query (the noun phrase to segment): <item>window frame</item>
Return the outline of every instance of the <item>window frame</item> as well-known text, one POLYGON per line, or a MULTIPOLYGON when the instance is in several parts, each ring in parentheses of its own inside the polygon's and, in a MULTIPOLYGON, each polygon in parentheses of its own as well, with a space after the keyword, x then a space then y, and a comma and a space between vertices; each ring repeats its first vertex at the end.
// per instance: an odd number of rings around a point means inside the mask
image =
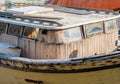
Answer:
POLYGON ((95 22, 95 23, 86 24, 86 25, 84 25, 85 38, 88 38, 94 36, 94 35, 99 35, 99 34, 102 34, 104 32, 104 22, 95 22), (92 29, 95 29, 97 27, 99 28, 100 27, 103 30, 97 31, 97 32, 94 32, 92 34, 87 34, 87 31, 88 29, 91 31, 92 31, 92 29), (98 27, 97 25, 99 25, 98 27), (88 27, 87 27, 88 26, 88 27), (96 27, 95 26, 96 26, 96 27), (91 29, 91 30, 90 29, 91 29))
MULTIPOLYGON (((83 26, 79 26, 72 28, 63 30, 63 38, 65 43, 70 42, 78 41, 83 39, 84 38, 83 31, 83 26), (75 30, 75 29, 79 29, 79 33, 80 35, 79 36, 75 38, 75 37, 74 35, 71 39, 71 37, 69 38, 65 37, 65 31, 68 31, 66 30, 70 31, 75 30)), ((74 32, 71 32, 71 34, 74 34, 74 32)), ((77 31, 78 30, 76 30, 76 31, 77 31)))
POLYGON ((104 33, 110 33, 117 29, 118 25, 117 27, 117 20, 115 19, 110 20, 104 21, 104 33), (109 29, 111 30, 107 29, 106 24, 109 24, 107 23, 111 24, 109 22, 113 22, 111 21, 115 21, 115 25, 114 23, 115 28, 109 29))
POLYGON ((0 23, 5 24, 6 24, 5 30, 3 34, 2 32, 0 35, 5 34, 7 33, 8 25, 8 23, 6 23, 0 22, 0 23))
POLYGON ((7 33, 8 35, 18 36, 19 37, 21 36, 24 27, 20 25, 16 25, 16 24, 10 24, 8 25, 7 33), (11 28, 10 29, 11 25, 14 25, 14 26, 21 26, 21 28, 19 28, 20 30, 19 34, 14 34, 14 33, 11 33, 11 31, 10 31, 11 28), (10 31, 10 32, 9 31, 10 31))
POLYGON ((24 29, 22 33, 22 36, 23 38, 32 39, 34 40, 35 39, 35 40, 38 39, 38 34, 40 29, 39 28, 29 27, 24 27, 24 29), (38 29, 36 33, 35 32, 36 36, 35 38, 30 38, 30 37, 24 35, 26 28, 29 29, 29 28, 38 29))

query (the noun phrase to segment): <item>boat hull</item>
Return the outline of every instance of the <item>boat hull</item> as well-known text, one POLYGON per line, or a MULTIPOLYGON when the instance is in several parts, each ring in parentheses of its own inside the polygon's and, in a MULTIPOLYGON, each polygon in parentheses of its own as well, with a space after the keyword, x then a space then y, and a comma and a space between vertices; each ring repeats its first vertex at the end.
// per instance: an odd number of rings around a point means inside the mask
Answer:
POLYGON ((61 60, 36 60, 23 58, 19 57, 15 57, 4 55, 0 55, 0 84, 116 84, 120 84, 120 79, 119 81, 120 75, 120 51, 116 52, 99 56, 92 57, 86 58, 77 59, 61 60))
POLYGON ((115 68, 102 70, 90 72, 78 73, 47 73, 29 72, 16 70, 2 67, 0 67, 0 84, 120 84, 120 68, 115 68))

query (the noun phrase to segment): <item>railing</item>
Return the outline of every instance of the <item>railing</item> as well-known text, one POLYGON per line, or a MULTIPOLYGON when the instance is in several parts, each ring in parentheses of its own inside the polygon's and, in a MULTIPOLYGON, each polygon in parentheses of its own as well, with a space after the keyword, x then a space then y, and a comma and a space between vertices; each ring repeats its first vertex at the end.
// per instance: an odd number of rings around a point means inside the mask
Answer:
POLYGON ((47 17, 49 18, 45 17, 36 17, 28 16, 16 15, 9 13, 4 12, 0 12, 0 17, 6 19, 17 21, 20 21, 25 23, 36 24, 45 26, 49 26, 53 27, 51 26, 56 27, 61 26, 63 25, 58 23, 54 20, 56 19, 60 19, 58 18, 57 18, 47 17))

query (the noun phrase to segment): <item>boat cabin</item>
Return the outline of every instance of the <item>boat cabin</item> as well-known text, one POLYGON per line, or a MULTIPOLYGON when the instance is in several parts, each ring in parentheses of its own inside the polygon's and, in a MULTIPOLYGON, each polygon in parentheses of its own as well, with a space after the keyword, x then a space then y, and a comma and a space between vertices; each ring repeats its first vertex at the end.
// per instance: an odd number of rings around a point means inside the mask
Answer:
MULTIPOLYGON (((0 43, 5 44, 10 44, 15 46, 17 46, 10 49, 14 50, 20 49, 19 54, 20 57, 23 57, 33 59, 59 59, 80 58, 89 57, 91 56, 109 53, 114 51, 117 49, 116 42, 118 39, 118 31, 117 20, 116 18, 118 17, 115 13, 111 11, 107 11, 91 9, 81 9, 69 8, 56 6, 48 7, 50 6, 44 7, 37 7, 33 6, 35 7, 27 7, 8 9, 0 12, 0 43)), ((11 56, 10 52, 7 54, 11 56)), ((6 47, 9 48, 11 47, 6 47)))

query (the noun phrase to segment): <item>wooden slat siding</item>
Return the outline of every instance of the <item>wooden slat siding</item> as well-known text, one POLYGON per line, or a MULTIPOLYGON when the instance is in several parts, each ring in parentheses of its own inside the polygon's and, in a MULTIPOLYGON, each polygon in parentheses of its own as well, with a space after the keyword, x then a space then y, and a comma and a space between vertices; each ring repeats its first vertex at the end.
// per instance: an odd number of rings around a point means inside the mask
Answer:
POLYGON ((85 48, 86 52, 85 56, 87 56, 91 50, 90 48, 89 50, 89 46, 92 44, 87 43, 91 40, 87 39, 84 41, 86 42, 85 45, 86 50, 85 48))
POLYGON ((97 51, 97 47, 96 40, 97 40, 96 36, 92 38, 94 41, 94 53, 95 55, 97 51), (94 40, 94 38, 95 38, 95 39, 94 40))
POLYGON ((92 40, 93 41, 91 37, 90 36, 87 40, 86 38, 86 46, 87 44, 86 48, 87 46, 86 50, 87 52, 85 56, 88 54, 91 55, 91 51, 92 52, 94 48, 95 47, 91 48, 92 44, 92 40), (89 41, 90 43, 91 44, 88 43, 89 41))
POLYGON ((94 41, 93 37, 90 38, 93 38, 89 40, 91 40, 90 43, 91 44, 92 44, 90 47, 91 52, 90 50, 91 53, 90 56, 92 56, 94 52, 94 55, 96 50, 95 47, 95 39, 94 41))
POLYGON ((101 36, 99 41, 101 44, 100 51, 103 55, 104 53, 104 45, 105 41, 104 43, 104 38, 102 38, 104 34, 101 34, 101 36))
POLYGON ((79 52, 78 56, 80 59, 83 55, 83 40, 79 41, 81 42, 78 41, 79 52))
POLYGON ((113 50, 111 44, 112 46, 112 36, 111 38, 112 34, 111 34, 108 36, 109 40, 109 51, 113 50))
MULTIPOLYGON (((55 52, 57 52, 56 48, 56 44, 55 46, 53 45, 52 44, 53 49, 53 53, 52 56, 51 54, 52 58, 50 56, 50 59, 57 59, 57 53, 55 52)), ((66 54, 66 56, 67 56, 67 55, 66 54)))
POLYGON ((28 41, 24 38, 22 38, 18 41, 20 41, 20 44, 19 45, 22 50, 22 57, 26 57, 26 58, 30 56, 28 56, 29 52, 28 47, 29 49, 28 45, 29 45, 28 41))
MULTIPOLYGON (((71 53, 75 50, 79 50, 78 51, 77 57, 85 57, 93 55, 96 53, 98 54, 107 53, 112 51, 115 50, 116 46, 115 47, 115 42, 118 38, 117 34, 117 30, 111 33, 103 34, 97 34, 97 35, 93 37, 89 37, 89 38, 78 41, 72 42, 68 44, 53 44, 55 45, 51 44, 47 44, 46 42, 41 42, 39 41, 35 42, 35 40, 32 40, 24 38, 20 38, 19 41, 19 45, 22 49, 22 56, 25 57, 36 59, 67 59, 69 58, 71 53)), ((18 39, 14 36, 7 35, 3 35, 2 38, 3 38, 5 42, 9 42, 11 43, 15 42, 15 44, 18 43, 17 40, 18 39)), ((55 37, 48 37, 48 39, 53 38, 57 38, 55 37)))
POLYGON ((86 55, 85 44, 85 38, 82 42, 83 47, 82 45, 83 54, 82 57, 86 55))
MULTIPOLYGON (((65 54, 63 52, 64 50, 63 51, 64 47, 62 44, 60 47, 60 54, 62 59, 63 59, 63 55, 65 54)), ((64 56, 65 58, 67 57, 65 56, 64 56)))
POLYGON ((46 39, 47 43, 55 43, 55 38, 54 31, 48 31, 47 34, 46 38, 47 37, 46 39))
POLYGON ((84 44, 85 48, 84 46, 85 53, 84 56, 88 56, 87 55, 88 49, 87 51, 88 47, 87 49, 88 45, 87 47, 87 41, 89 39, 87 39, 85 41, 84 39, 84 44))
MULTIPOLYGON (((113 41, 114 39, 113 40, 114 35, 117 36, 114 34, 115 33, 111 34, 111 45, 115 45, 115 42, 113 41)), ((112 46, 111 49, 112 51, 112 46)))
POLYGON ((108 37, 112 35, 108 34, 106 34, 106 35, 107 44, 106 42, 107 47, 107 53, 109 51, 110 47, 110 39, 112 39, 108 37))
POLYGON ((106 36, 108 35, 105 34, 103 38, 105 39, 103 39, 104 45, 104 53, 107 52, 107 45, 106 47, 107 43, 106 36))
POLYGON ((10 35, 4 34, 1 35, 1 40, 4 42, 8 42, 12 44, 18 45, 18 37, 10 35))
POLYGON ((60 57, 59 45, 56 45, 56 57, 59 58, 60 58, 59 55, 60 57))
MULTIPOLYGON (((41 54, 41 58, 44 59, 45 59, 45 56, 44 53, 45 55, 44 50, 45 52, 45 47, 43 46, 46 46, 42 43, 40 43, 41 45, 40 44, 41 50, 40 49, 41 54)), ((46 57, 46 59, 47 59, 47 58, 46 57)))
POLYGON ((1 34, 0 37, 0 41, 3 42, 4 42, 5 36, 5 34, 1 34))
MULTIPOLYGON (((112 38, 112 45, 115 45, 116 48, 116 46, 115 42, 116 41, 118 40, 118 33, 114 33, 113 31, 112 38), (114 38, 116 40, 114 42, 114 38)), ((118 32, 118 30, 117 30, 114 32, 118 32)))
POLYGON ((63 43, 63 42, 64 38, 63 40, 64 36, 62 35, 64 35, 62 31, 60 30, 54 32, 55 34, 55 42, 58 43, 63 43))
POLYGON ((102 35, 102 33, 98 39, 98 45, 99 43, 101 47, 99 47, 99 52, 102 53, 102 43, 103 45, 102 41, 102 37, 101 39, 102 35))
POLYGON ((41 49, 40 42, 38 40, 36 43, 36 58, 41 59, 42 53, 41 54, 41 49))
POLYGON ((3 40, 2 35, 0 35, 0 41, 1 43, 4 39, 3 40))
POLYGON ((67 46, 67 52, 70 52, 66 54, 68 55, 69 57, 70 53, 71 50, 69 46, 71 45, 69 43, 67 46))
POLYGON ((55 46, 55 57, 53 58, 57 59, 58 58, 57 51, 57 46, 55 46))
POLYGON ((63 51, 66 58, 66 59, 70 57, 69 56, 67 52, 68 52, 67 47, 67 45, 64 45, 65 48, 63 50, 65 51, 63 51))
POLYGON ((54 47, 51 46, 53 45, 47 45, 43 43, 44 47, 43 45, 44 49, 43 47, 44 51, 42 53, 44 54, 41 56, 44 56, 44 59, 50 59, 54 57, 52 57, 54 54, 54 47))
POLYGON ((30 44, 29 40, 25 39, 23 39, 24 41, 24 48, 26 55, 25 57, 28 58, 30 58, 30 54, 29 47, 30 49, 30 44))
POLYGON ((101 34, 101 37, 98 38, 100 38, 99 43, 101 44, 100 51, 103 55, 104 53, 104 44, 105 42, 103 36, 105 34, 101 34))
POLYGON ((36 58, 41 59, 41 55, 42 56, 40 51, 41 49, 40 42, 38 40, 36 43, 36 58))
POLYGON ((20 41, 19 46, 21 47, 22 51, 22 57, 24 57, 28 58, 26 57, 35 59, 36 58, 35 54, 36 50, 35 52, 36 48, 35 47, 36 43, 35 45, 35 40, 25 39, 27 38, 21 38, 20 41))
MULTIPOLYGON (((112 45, 115 45, 116 48, 116 44, 114 44, 114 38, 117 42, 118 38, 118 33, 114 33, 113 31, 113 35, 115 36, 112 36, 112 45)), ((118 32, 118 30, 115 31, 118 32)))
POLYGON ((99 41, 100 47, 101 45, 100 50, 101 54, 104 54, 104 50, 105 52, 104 48, 105 42, 103 36, 104 38, 104 34, 101 34, 101 37, 98 38, 100 38, 99 41))
MULTIPOLYGON (((45 43, 37 42, 37 45, 36 50, 37 50, 36 54, 36 58, 39 59, 57 59, 57 46, 53 45, 46 45, 45 43)), ((59 48, 59 50, 60 50, 60 49, 59 48)))
POLYGON ((93 44, 93 40, 90 38, 88 38, 88 42, 91 42, 89 43, 91 44, 87 43, 88 48, 87 48, 88 50, 88 54, 91 55, 93 55, 90 53, 94 53, 93 50, 95 50, 91 47, 95 46, 93 44))
MULTIPOLYGON (((91 52, 93 49, 94 51, 92 54, 93 56, 94 54, 94 53, 98 52, 103 53, 103 52, 98 51, 101 46, 101 44, 105 44, 102 46, 105 46, 104 49, 107 49, 106 52, 104 50, 104 53, 109 52, 110 50, 109 51, 109 46, 113 45, 109 42, 111 44, 109 44, 105 41, 112 41, 110 38, 112 35, 113 34, 114 38, 113 39, 115 39, 115 37, 118 35, 114 35, 114 33, 109 34, 106 34, 106 36, 103 35, 99 36, 92 37, 84 40, 85 41, 81 41, 78 43, 79 42, 74 42, 70 44, 62 45, 55 47, 57 45, 45 45, 44 43, 40 43, 39 41, 39 46, 41 46, 41 55, 43 56, 40 56, 39 54, 35 57, 38 58, 39 58, 39 55, 41 58, 42 59, 47 59, 56 58, 57 55, 61 56, 59 58, 65 59, 63 58, 68 58, 70 54, 73 50, 79 49, 77 46, 79 45, 80 48, 83 42, 83 46, 82 47, 84 52, 82 53, 78 51, 80 53, 78 54, 83 54, 82 57, 89 55, 91 55, 91 52), (102 38, 100 37, 105 37, 102 42, 100 42, 98 41, 102 38), (58 53, 57 54, 55 54, 56 50, 55 52, 56 48, 57 50, 58 53), (92 45, 90 44, 94 44, 94 46, 92 49, 92 45), (50 50, 50 51, 48 50, 49 48, 50 50), (58 54, 59 52, 61 53, 59 54, 58 54), (49 58, 48 56, 49 54, 49 58)), ((28 45, 25 45, 24 48, 25 49, 26 49, 26 52, 30 53, 28 52, 30 52, 28 48, 30 47, 28 45), (27 46, 27 48, 25 48, 25 46, 27 46)), ((23 44, 25 42, 27 44, 28 44, 30 43, 25 41, 29 41, 28 40, 24 40, 23 44)), ((113 51, 113 46, 111 48, 113 51)), ((113 44, 115 45, 114 43, 116 42, 114 41, 113 44)), ((37 48, 36 50, 38 50, 37 48)))
POLYGON ((83 53, 84 51, 82 58, 84 55, 85 57, 87 52, 86 49, 86 40, 84 40, 83 43, 83 51, 84 49, 83 53))
POLYGON ((19 46, 21 49, 21 55, 22 57, 26 57, 27 56, 26 51, 24 48, 25 47, 24 44, 25 46, 24 40, 21 40, 24 38, 20 38, 22 39, 19 39, 19 46))
POLYGON ((46 53, 44 52, 45 50, 45 44, 43 43, 41 43, 41 49, 42 57, 43 59, 47 59, 45 56, 46 53))
POLYGON ((91 55, 92 50, 91 47, 92 43, 92 39, 90 38, 89 37, 86 41, 88 49, 87 47, 87 54, 91 55), (88 43, 89 41, 90 43, 91 44, 88 43))
POLYGON ((59 48, 58 52, 59 51, 60 52, 59 57, 62 58, 63 54, 62 56, 63 52, 62 46, 64 49, 63 45, 60 45, 59 48))
MULTIPOLYGON (((112 46, 112 34, 108 36, 110 40, 108 41, 110 41, 109 46, 109 51, 113 50, 111 44, 112 46)), ((114 45, 115 45, 115 44, 114 43, 114 45)))
POLYGON ((81 41, 81 45, 80 46, 78 41, 78 45, 80 49, 79 53, 81 54, 77 57, 80 57, 80 59, 83 55, 83 41, 81 39, 80 43, 81 41))
POLYGON ((78 57, 82 55, 80 53, 81 51, 79 44, 79 41, 77 41, 77 45, 78 53, 78 57))
POLYGON ((51 45, 44 45, 45 47, 44 51, 44 55, 45 59, 49 59, 53 58, 53 56, 55 53, 53 53, 54 51, 54 47, 51 45), (53 54, 53 55, 52 55, 52 54, 53 54))
POLYGON ((43 43, 40 43, 39 45, 41 50, 40 51, 41 54, 40 55, 41 59, 44 59, 44 54, 43 49, 44 51, 43 46, 44 46, 43 43))
POLYGON ((57 51, 58 52, 60 51, 62 53, 58 54, 62 56, 58 56, 62 58, 59 59, 63 59, 70 56, 64 56, 67 55, 71 55, 69 54, 73 52, 71 51, 78 49, 78 54, 79 56, 77 57, 85 57, 95 55, 95 53, 98 54, 102 54, 114 51, 116 49, 115 42, 118 38, 117 33, 115 30, 113 33, 101 34, 99 34, 93 37, 90 37, 81 41, 77 42, 78 41, 74 42, 73 42, 69 44, 66 44, 69 46, 66 46, 60 45, 60 49, 58 48, 57 50, 59 49, 59 51, 57 51), (83 50, 82 51, 82 52, 79 51, 83 50))
POLYGON ((44 59, 49 59, 50 55, 52 59, 51 53, 55 54, 53 53, 53 49, 52 46, 49 45, 49 46, 45 44, 43 42, 43 53, 44 59), (48 48, 46 47, 48 46, 48 48), (48 50, 49 48, 49 52, 48 50), (47 53, 47 51, 48 51, 48 52, 47 53))
POLYGON ((101 35, 102 34, 96 36, 96 40, 97 52, 96 50, 97 54, 98 54, 102 53, 100 51, 101 43, 99 42, 101 35), (98 47, 98 45, 99 45, 99 46, 98 47))
POLYGON ((0 36, 0 43, 2 40, 2 36, 0 36))
POLYGON ((110 34, 106 34, 106 38, 107 44, 106 42, 107 47, 106 45, 107 49, 106 53, 107 52, 109 51, 110 43, 110 37, 109 39, 110 34))
POLYGON ((89 40, 90 42, 89 38, 85 40, 85 51, 86 51, 85 55, 86 57, 89 53, 90 52, 89 47, 91 45, 88 45, 89 40))
MULTIPOLYGON (((74 46, 74 42, 72 42, 71 45, 71 51, 69 55, 73 52, 75 44, 74 46)), ((76 42, 75 43, 76 45, 76 42)), ((64 57, 64 56, 63 55, 63 57, 64 57)))
POLYGON ((34 40, 29 40, 29 57, 33 59, 37 58, 36 57, 36 41, 34 40))
POLYGON ((47 52, 47 45, 43 43, 42 45, 44 46, 42 46, 43 50, 42 51, 44 52, 42 52, 44 59, 49 59, 49 56, 48 55, 52 56, 50 55, 53 51, 53 50, 50 45, 48 49, 50 49, 48 53, 47 52), (51 53, 50 54, 50 52, 51 52, 51 53))
POLYGON ((79 51, 79 46, 78 48, 79 44, 78 46, 78 41, 76 41, 76 45, 77 55, 78 58, 80 52, 79 51))
POLYGON ((105 37, 106 43, 106 52, 110 51, 109 50, 109 45, 110 43, 109 42, 110 38, 108 37, 110 34, 109 32, 108 35, 107 33, 105 37))
MULTIPOLYGON (((8 38, 10 43, 17 45, 18 45, 18 37, 10 35, 9 34, 9 38, 8 38)), ((6 37, 7 37, 7 36, 6 35, 6 37)))

